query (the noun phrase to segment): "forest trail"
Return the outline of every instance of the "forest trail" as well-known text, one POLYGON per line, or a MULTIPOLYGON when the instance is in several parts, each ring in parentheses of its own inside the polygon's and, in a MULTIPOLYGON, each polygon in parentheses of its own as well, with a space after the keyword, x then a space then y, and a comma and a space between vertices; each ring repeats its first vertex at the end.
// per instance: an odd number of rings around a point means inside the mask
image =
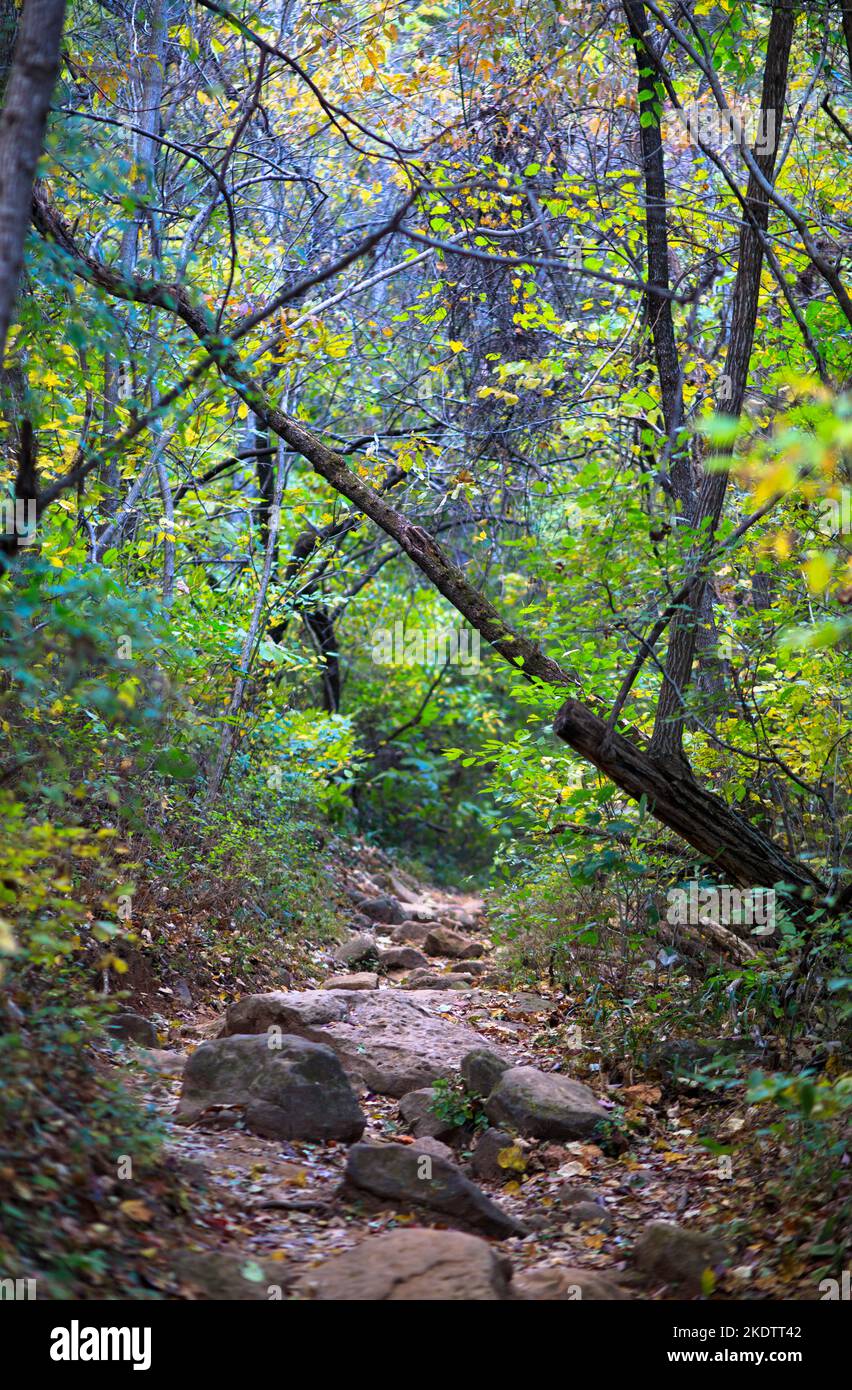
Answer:
POLYGON ((699 1228, 711 1223, 732 1184, 721 1181, 718 1161, 699 1142, 698 1101, 643 1082, 614 1086, 599 1064, 579 1065, 585 1042, 571 1023, 572 1001, 543 981, 537 993, 507 987, 479 898, 393 881, 401 900, 362 878, 351 938, 335 951, 317 952, 317 978, 270 993, 200 1007, 180 1028, 185 1050, 124 1049, 135 1083, 164 1122, 169 1156, 192 1191, 193 1240, 184 1253, 152 1268, 151 1283, 167 1295, 195 1298, 424 1297, 618 1298, 639 1284, 643 1296, 708 1293, 719 1276, 742 1280, 750 1271, 709 1273, 717 1251, 699 1228), (360 1143, 263 1137, 247 1126, 245 1108, 213 1098, 180 1122, 184 1064, 203 1043, 240 1032, 273 1032, 276 1008, 285 1030, 330 1043, 344 1062, 366 1122, 360 1143), (402 1294, 380 1287, 399 1251, 375 1245, 377 1234, 422 1229, 470 1232, 447 1276, 442 1234, 426 1238, 424 1251, 402 1250, 402 1294), (531 1090, 507 1098, 501 1113, 474 1092, 486 1093, 505 1068, 521 1068, 531 1090), (649 1222, 678 1223, 679 1231, 646 1236, 639 1270, 633 1250, 649 1222), (536 1093, 542 1073, 568 1089, 567 1096, 536 1093), (490 1261, 485 1293, 473 1291, 483 1256, 490 1261), (438 1102, 425 1086, 440 1071, 452 1082, 438 1085, 438 1102), (369 913, 400 918, 400 906, 407 918, 394 924, 370 920, 369 913), (459 1066, 469 1082, 466 1094, 457 1084, 459 1066), (427 1178, 413 1167, 427 1157, 427 1178), (497 1125, 482 1113, 505 1114, 497 1125), (472 1051, 479 1062, 460 1063, 472 1051), (511 1294, 503 1280, 511 1268, 511 1294))

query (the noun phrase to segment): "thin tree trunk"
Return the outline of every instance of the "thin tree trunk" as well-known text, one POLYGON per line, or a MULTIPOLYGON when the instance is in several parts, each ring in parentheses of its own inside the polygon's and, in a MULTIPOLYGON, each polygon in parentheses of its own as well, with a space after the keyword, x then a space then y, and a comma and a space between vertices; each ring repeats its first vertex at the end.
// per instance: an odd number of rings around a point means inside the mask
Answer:
MULTIPOLYGON (((656 754, 681 761, 684 720, 683 702, 691 677, 706 580, 701 572, 701 554, 712 544, 723 510, 727 484, 726 471, 706 471, 700 488, 695 519, 696 528, 710 520, 701 542, 702 552, 694 557, 697 578, 687 609, 676 617, 671 627, 664 677, 659 696, 652 745, 656 754)), ((769 201, 755 174, 750 175, 744 217, 740 235, 737 274, 734 288, 731 326, 719 405, 724 413, 738 419, 741 413, 747 384, 757 318, 763 255, 763 243, 768 227, 769 201)), ((795 23, 794 0, 775 0, 768 37, 761 106, 763 128, 769 135, 768 148, 755 157, 763 177, 772 182, 784 113, 789 58, 795 23)))
POLYGON ((60 45, 65 13, 65 0, 25 0, 0 122, 0 363, 3 359, 22 266, 24 244, 30 220, 32 191, 37 165, 41 152, 49 107, 60 64, 60 45))
POLYGON ((655 88, 654 66, 648 50, 649 38, 645 5, 638 0, 624 0, 624 8, 634 49, 637 70, 639 127, 645 189, 646 237, 648 272, 647 313, 655 354, 668 447, 673 458, 670 481, 671 493, 679 501, 684 516, 690 517, 695 507, 695 488, 689 451, 678 438, 684 419, 682 384, 669 290, 670 286, 667 192, 659 103, 655 88))
POLYGON ((283 490, 284 468, 284 451, 279 449, 272 506, 269 513, 269 525, 263 571, 249 626, 241 651, 239 672, 230 701, 218 756, 207 790, 207 802, 215 800, 221 788, 236 740, 237 724, 242 707, 269 585, 275 563, 280 525, 280 508, 283 490))

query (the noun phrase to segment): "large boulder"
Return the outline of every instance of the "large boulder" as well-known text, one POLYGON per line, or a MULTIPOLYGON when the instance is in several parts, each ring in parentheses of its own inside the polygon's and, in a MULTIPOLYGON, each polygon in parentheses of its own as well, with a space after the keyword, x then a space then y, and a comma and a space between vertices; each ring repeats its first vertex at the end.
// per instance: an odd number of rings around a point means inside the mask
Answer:
POLYGON ((282 1035, 254 1036, 237 1035, 205 1042, 191 1055, 185 1069, 181 1097, 176 1118, 182 1123, 195 1123, 214 1107, 234 1107, 243 1114, 247 1128, 264 1137, 292 1140, 353 1142, 361 1137, 366 1121, 338 1058, 330 1048, 298 1037, 282 1035))
POLYGON ((439 1077, 453 1077, 458 1071, 463 1055, 482 1044, 480 1036, 469 1027, 437 1012, 447 996, 431 991, 406 992, 390 989, 374 991, 335 991, 279 992, 249 996, 228 1008, 222 1035, 262 1033, 273 1027, 330 1046, 337 1053, 348 1075, 376 1093, 397 1097, 432 1084, 439 1077))
POLYGON ((619 1301, 629 1299, 630 1295, 608 1277, 600 1272, 576 1267, 539 1265, 534 1266, 519 1274, 512 1283, 512 1291, 515 1297, 525 1300, 558 1301, 619 1301))
POLYGON ((297 1291, 303 1296, 328 1301, 495 1301, 508 1299, 507 1262, 499 1257, 485 1241, 475 1236, 452 1231, 410 1229, 393 1231, 367 1238, 353 1249, 326 1260, 300 1278, 297 1291))
POLYGON ((357 1143, 350 1149, 347 1157, 346 1180, 349 1187, 391 1204, 396 1208, 426 1208, 458 1224, 464 1229, 481 1231, 485 1234, 502 1238, 526 1233, 522 1225, 493 1202, 451 1162, 418 1152, 417 1145, 357 1143))
POLYGON ((685 1229, 674 1223, 657 1221, 646 1226, 636 1243, 634 1250, 634 1259, 639 1269, 652 1281, 666 1284, 678 1292, 687 1295, 696 1295, 704 1291, 704 1281, 708 1272, 712 1272, 725 1261, 726 1253, 723 1243, 716 1238, 700 1231, 685 1229))
POLYGON ((542 1072, 532 1067, 511 1067, 501 1075, 485 1104, 485 1113, 494 1126, 508 1125, 524 1135, 545 1139, 579 1140, 594 1134, 596 1127, 607 1118, 607 1112, 598 1102, 589 1088, 560 1074, 542 1072))
POLYGON ((431 930, 424 939, 423 948, 428 955, 468 959, 476 958, 484 954, 484 946, 455 929, 443 925, 431 930))

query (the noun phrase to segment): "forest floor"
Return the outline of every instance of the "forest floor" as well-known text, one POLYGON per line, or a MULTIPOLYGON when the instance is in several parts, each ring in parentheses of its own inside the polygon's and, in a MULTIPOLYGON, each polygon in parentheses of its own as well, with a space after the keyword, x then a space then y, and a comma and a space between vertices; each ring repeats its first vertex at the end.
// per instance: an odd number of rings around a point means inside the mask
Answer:
MULTIPOLYGON (((606 1279, 591 1296, 683 1297, 684 1289, 638 1269, 632 1253, 637 1238, 650 1222, 672 1222, 689 1231, 724 1234, 729 1256, 699 1292, 722 1299, 818 1298, 818 1263, 808 1246, 817 1240, 820 1212, 796 1211, 765 1178, 765 1145, 759 1112, 745 1103, 742 1089, 710 1095, 661 1078, 626 1074, 618 1084, 607 1075, 588 1044, 565 1056, 573 1001, 543 982, 534 994, 503 982, 493 965, 486 921, 478 899, 420 886, 436 917, 473 922, 470 937, 484 943, 489 973, 468 989, 405 990, 408 970, 380 975, 378 990, 401 990, 435 1019, 467 1024, 487 1050, 497 1048, 513 1064, 560 1072, 588 1085, 618 1121, 607 1140, 563 1142, 518 1138, 505 1171, 474 1179, 484 1192, 529 1231, 494 1243, 511 1265, 519 1292, 526 1272, 580 1268, 606 1279), (579 1195, 596 1202, 600 1216, 586 1206, 579 1221, 573 1206, 579 1195)), ((137 1224, 149 1298, 255 1298, 300 1296, 294 1286, 306 1273, 377 1232, 421 1226, 447 1228, 442 1216, 398 1202, 367 1200, 343 1182, 348 1144, 260 1139, 227 1116, 209 1115, 190 1125, 176 1121, 185 1061, 199 1044, 220 1034, 228 997, 175 1007, 163 1048, 119 1047, 113 1060, 164 1128, 167 1162, 180 1177, 183 1218, 176 1225, 157 1213, 157 1195, 150 1187, 122 1205, 137 1224)), ((364 1142, 417 1144, 395 1098, 355 1086, 367 1123, 364 1142)), ((314 951, 313 975, 272 986, 302 992, 318 989, 335 968, 333 948, 314 951)), ((454 1160, 467 1172, 480 1129, 470 1123, 456 1133, 454 1160)), ((391 946, 390 926, 374 927, 378 951, 391 946)), ((434 955, 429 968, 441 974, 460 963, 434 955)))

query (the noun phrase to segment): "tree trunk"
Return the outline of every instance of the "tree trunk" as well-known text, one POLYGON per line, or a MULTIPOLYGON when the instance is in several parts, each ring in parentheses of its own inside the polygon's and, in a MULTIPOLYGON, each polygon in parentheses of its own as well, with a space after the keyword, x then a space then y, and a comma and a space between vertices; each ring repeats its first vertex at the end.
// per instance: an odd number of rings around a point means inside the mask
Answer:
POLYGON ((49 106, 59 69, 61 37, 65 12, 65 0, 25 0, 0 122, 0 363, 4 356, 23 260, 23 249, 31 214, 32 189, 43 140, 49 106))
MULTIPOLYGON (((683 701, 690 682, 706 579, 700 572, 704 548, 712 545, 722 513, 727 485, 727 473, 705 472, 698 497, 695 521, 696 528, 709 519, 709 526, 702 538, 700 553, 693 557, 697 580, 686 609, 675 617, 671 628, 663 681, 660 691, 653 738, 654 752, 678 760, 682 759, 683 701)), ((763 239, 768 228, 769 202, 755 175, 750 175, 740 239, 730 332, 719 404, 723 412, 737 419, 741 413, 747 385, 757 317, 763 256, 763 239)), ((769 133, 768 148, 756 155, 756 161, 766 180, 772 181, 784 113, 788 65, 795 22, 794 0, 775 0, 768 39, 761 106, 763 130, 769 133)))
POLYGON ((659 108, 652 62, 648 48, 649 40, 645 5, 637 0, 624 0, 624 8, 634 48, 637 69, 639 126, 645 190, 646 236, 648 272, 647 313, 654 348, 668 448, 672 455, 670 491, 680 504, 684 516, 689 517, 695 508, 695 490, 689 451, 678 438, 684 419, 681 373, 674 329, 671 300, 666 292, 670 289, 667 190, 659 108))

